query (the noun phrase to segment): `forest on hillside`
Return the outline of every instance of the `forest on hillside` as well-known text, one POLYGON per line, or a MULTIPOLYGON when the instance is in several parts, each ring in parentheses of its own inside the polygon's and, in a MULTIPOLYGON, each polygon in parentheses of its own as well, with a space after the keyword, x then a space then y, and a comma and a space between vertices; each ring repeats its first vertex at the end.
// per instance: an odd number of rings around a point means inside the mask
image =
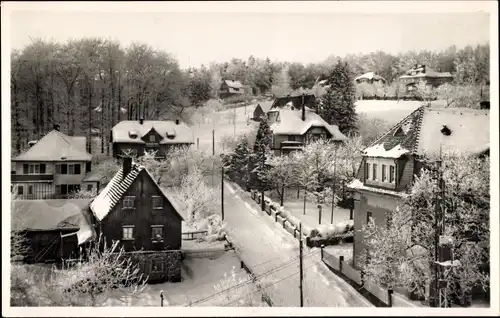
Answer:
POLYGON ((325 77, 339 60, 346 61, 353 76, 357 76, 369 71, 377 73, 391 83, 415 64, 424 64, 437 71, 454 73, 457 85, 489 85, 489 44, 457 48, 453 46, 440 52, 420 51, 403 52, 395 55, 380 51, 367 54, 352 54, 341 57, 325 52, 326 59, 321 63, 301 64, 249 56, 247 60, 235 58, 223 63, 212 63, 196 68, 181 69, 178 62, 168 52, 158 51, 146 44, 136 43, 124 48, 119 42, 96 38, 87 38, 63 43, 51 42, 37 39, 22 49, 11 53, 11 108, 12 150, 15 155, 23 150, 29 140, 40 139, 58 123, 62 131, 70 135, 98 136, 107 142, 110 129, 121 120, 138 118, 142 116, 146 119, 188 119, 195 109, 203 105, 207 100, 219 98, 220 83, 224 79, 240 80, 246 88, 248 95, 257 96, 313 87, 318 78, 325 77))

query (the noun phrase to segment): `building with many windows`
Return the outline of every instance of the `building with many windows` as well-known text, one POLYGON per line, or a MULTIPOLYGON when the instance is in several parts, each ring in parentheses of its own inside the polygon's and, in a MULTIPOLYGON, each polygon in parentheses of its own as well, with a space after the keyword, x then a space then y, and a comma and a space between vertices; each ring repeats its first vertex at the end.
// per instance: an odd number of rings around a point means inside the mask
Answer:
POLYGON ((407 192, 415 178, 424 166, 424 158, 435 158, 443 151, 453 150, 480 156, 489 154, 489 110, 485 110, 465 108, 443 108, 423 106, 413 112, 363 151, 363 158, 356 177, 348 187, 354 192, 354 226, 356 230, 354 238, 354 266, 358 268, 359 258, 367 248, 364 243, 363 233, 359 230, 373 218, 376 226, 385 226, 407 192))
POLYGON ((68 136, 59 131, 59 127, 56 125, 53 130, 31 146, 27 151, 12 159, 11 178, 12 185, 16 187, 18 197, 24 199, 44 199, 63 198, 71 193, 81 188, 82 181, 91 170, 91 156, 86 150, 86 137, 76 136, 68 136))

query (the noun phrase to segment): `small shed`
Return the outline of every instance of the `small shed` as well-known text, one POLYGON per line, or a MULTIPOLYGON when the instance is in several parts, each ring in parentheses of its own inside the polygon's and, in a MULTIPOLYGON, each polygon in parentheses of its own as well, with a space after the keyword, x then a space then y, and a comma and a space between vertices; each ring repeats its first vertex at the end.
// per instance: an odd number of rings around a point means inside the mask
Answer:
POLYGON ((79 199, 61 200, 13 200, 11 208, 11 232, 18 235, 21 234, 25 239, 23 240, 24 246, 22 250, 22 255, 19 255, 23 261, 31 263, 50 262, 55 262, 75 256, 78 252, 78 247, 80 243, 84 243, 85 239, 79 234, 82 231, 92 230, 89 220, 88 207, 91 199, 79 199))
POLYGON ((257 105, 253 113, 253 117, 251 118, 255 121, 261 121, 263 117, 265 117, 268 111, 270 110, 272 103, 268 102, 265 102, 261 104, 260 103, 258 104, 257 105))

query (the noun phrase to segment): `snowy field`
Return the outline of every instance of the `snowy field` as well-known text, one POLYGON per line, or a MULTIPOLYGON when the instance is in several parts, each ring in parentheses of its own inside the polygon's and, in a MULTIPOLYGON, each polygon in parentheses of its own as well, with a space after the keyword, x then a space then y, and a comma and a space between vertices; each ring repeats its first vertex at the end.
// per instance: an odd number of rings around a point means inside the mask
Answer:
MULTIPOLYGON (((383 119, 393 126, 419 107, 423 105, 423 101, 400 101, 368 100, 360 100, 355 103, 357 113, 363 113, 370 117, 383 119)), ((445 106, 444 101, 433 101, 432 106, 445 106)))
MULTIPOLYGON (((193 306, 218 306, 223 305, 234 299, 237 292, 242 292, 237 289, 233 289, 231 293, 223 293, 215 297, 207 299, 206 301, 198 302, 200 300, 217 293, 214 285, 219 283, 223 279, 225 274, 229 275, 234 266, 237 279, 246 279, 246 272, 240 269, 240 261, 234 251, 228 251, 221 256, 215 259, 203 258, 188 258, 183 260, 182 265, 182 281, 177 283, 171 283, 151 284, 147 286, 143 292, 132 298, 126 303, 115 300, 109 300, 106 306, 160 306, 160 291, 163 291, 164 297, 164 306, 188 306, 191 302, 193 306)), ((251 284, 245 284, 245 291, 256 291, 255 285, 251 284)))

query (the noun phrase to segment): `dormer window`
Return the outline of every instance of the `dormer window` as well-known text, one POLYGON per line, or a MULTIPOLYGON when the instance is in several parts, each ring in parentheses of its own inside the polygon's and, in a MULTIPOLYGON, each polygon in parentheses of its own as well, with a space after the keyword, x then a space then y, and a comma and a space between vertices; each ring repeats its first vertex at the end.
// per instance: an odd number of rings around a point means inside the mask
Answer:
POLYGON ((175 137, 175 131, 171 130, 170 130, 166 132, 166 137, 169 139, 174 139, 175 137))
POLYGON ((452 135, 451 134, 452 131, 445 125, 444 124, 442 130, 441 128, 441 133, 446 136, 452 135))
POLYGON ((149 141, 150 143, 154 143, 156 140, 155 141, 155 136, 153 135, 149 135, 149 141))
POLYGON ((405 134, 402 128, 400 127, 395 131, 394 136, 404 136, 405 134))
POLYGON ((138 132, 134 130, 130 130, 132 131, 129 131, 129 137, 133 139, 136 139, 138 136, 138 132))

